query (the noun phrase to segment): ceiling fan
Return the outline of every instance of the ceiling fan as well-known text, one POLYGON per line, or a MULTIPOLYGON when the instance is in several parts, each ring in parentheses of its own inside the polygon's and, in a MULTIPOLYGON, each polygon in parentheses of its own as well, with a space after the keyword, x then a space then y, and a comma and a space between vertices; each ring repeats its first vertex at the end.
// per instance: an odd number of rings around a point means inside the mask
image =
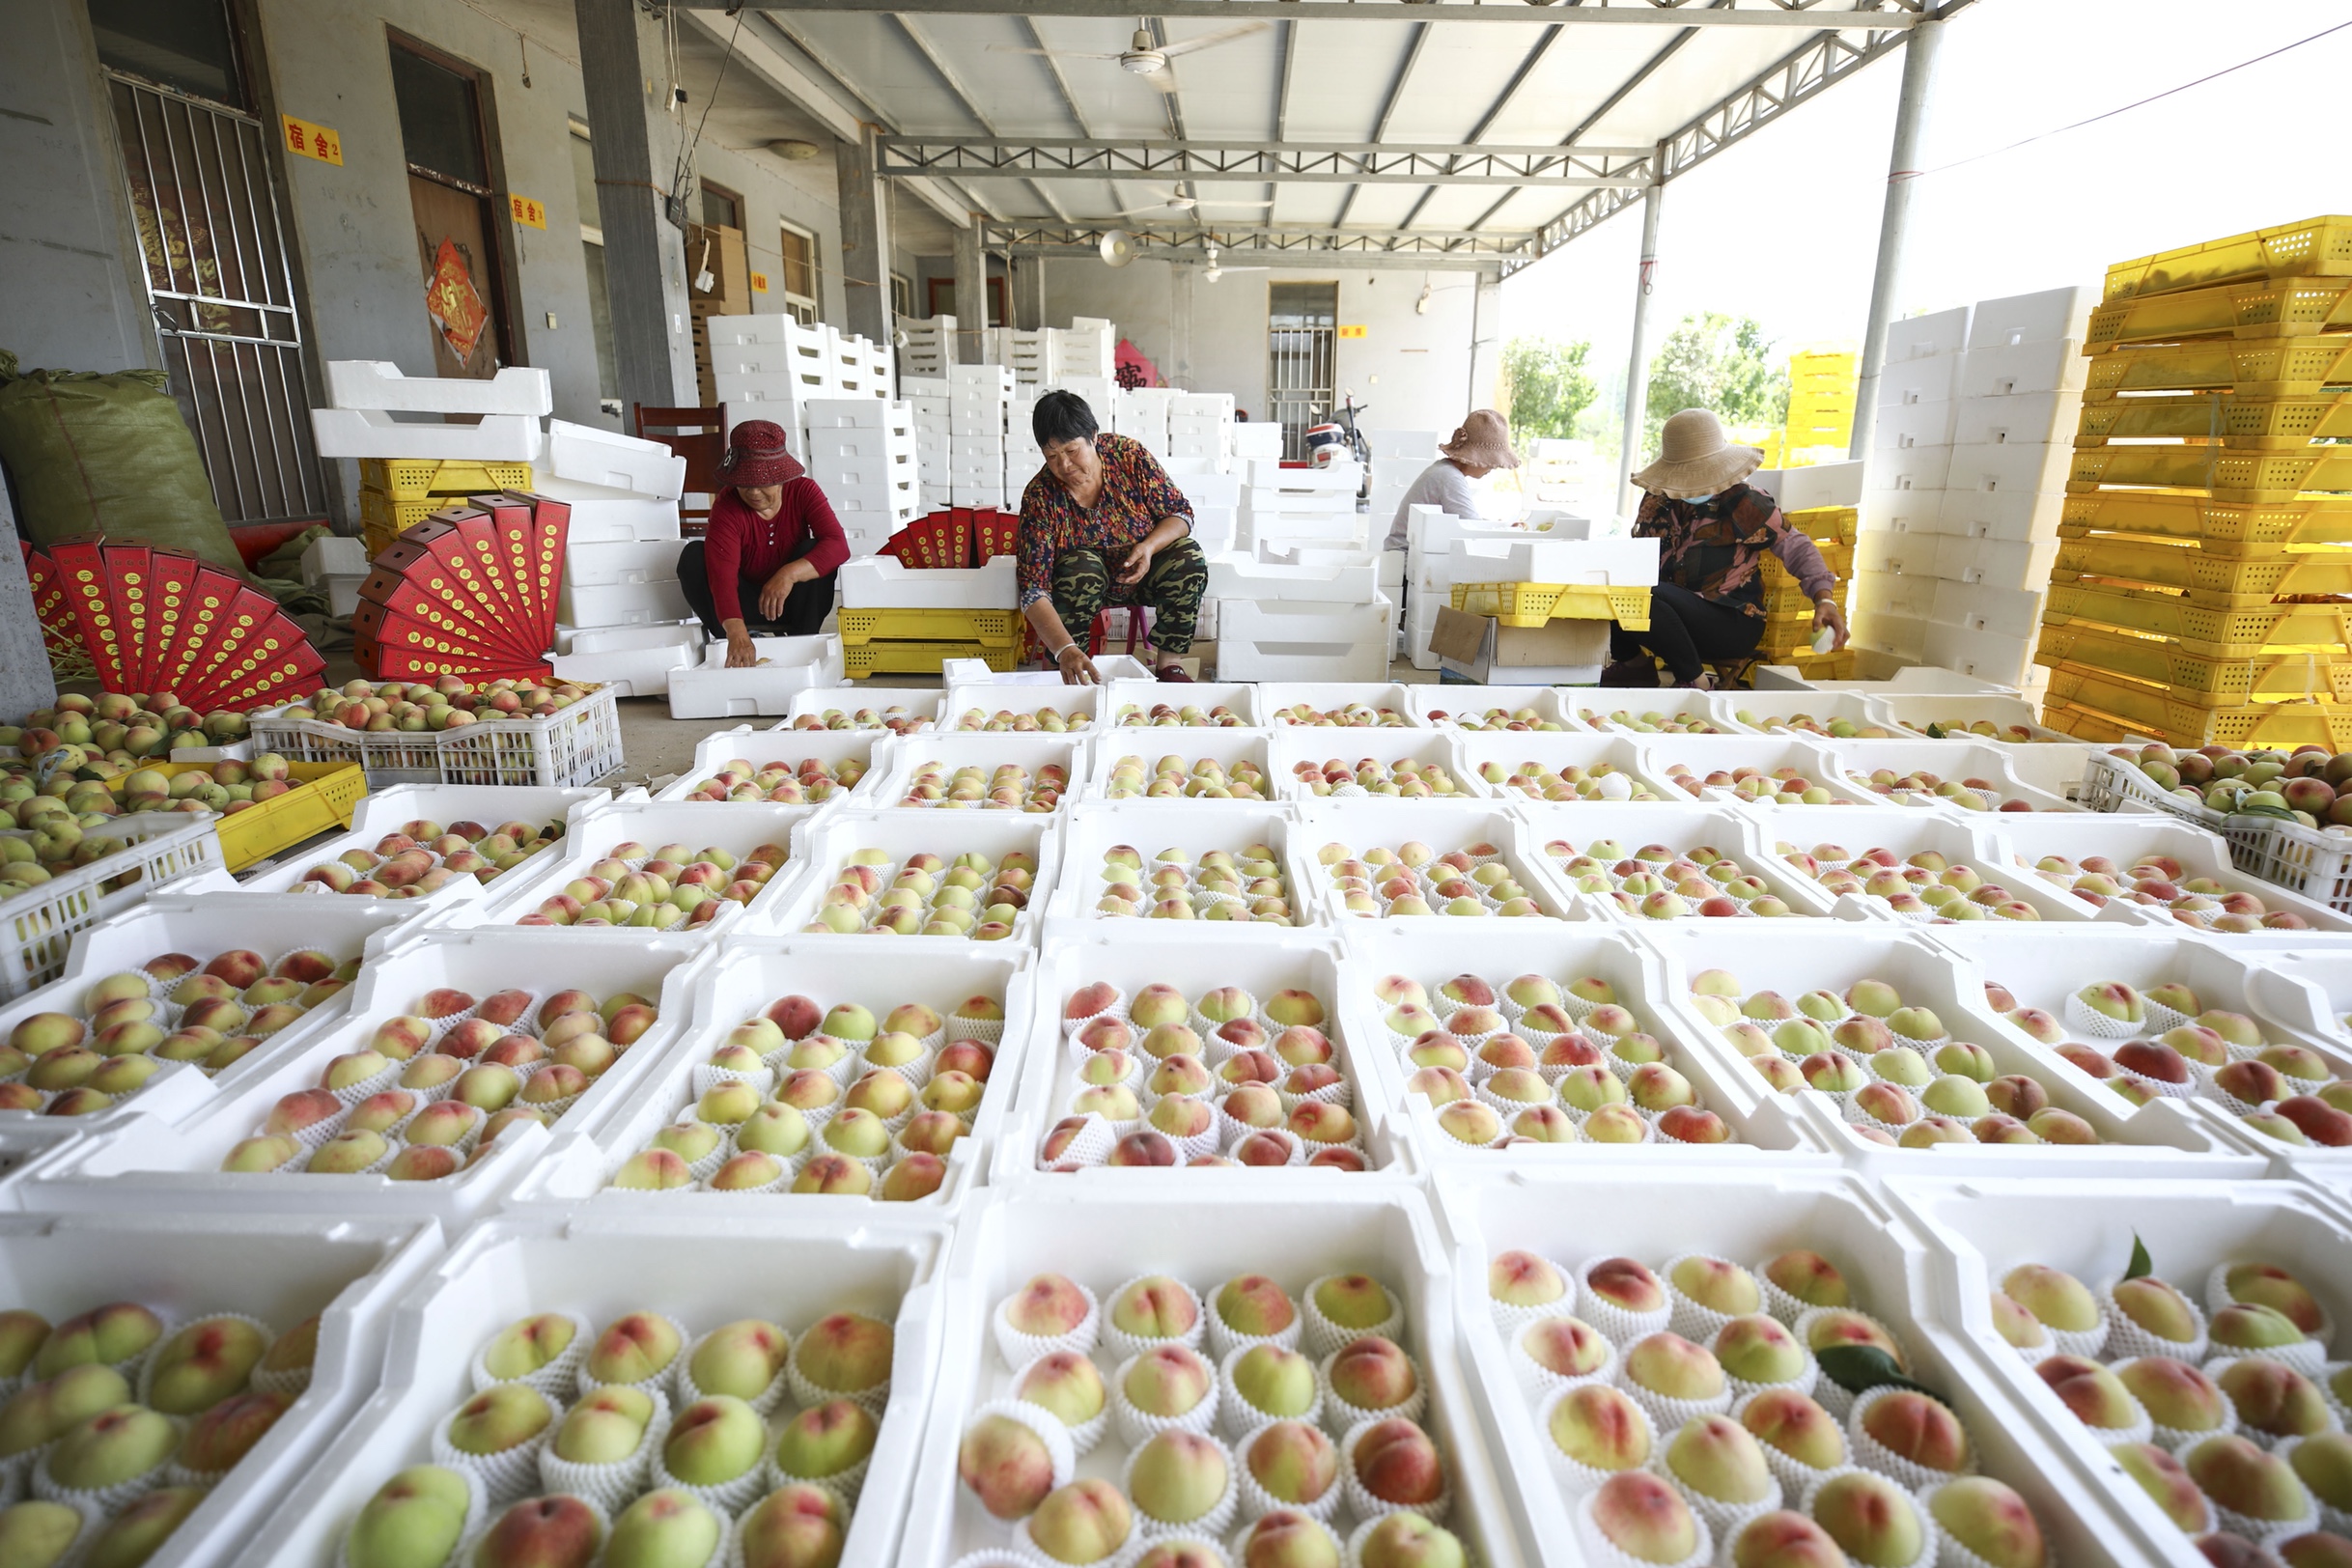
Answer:
POLYGON ((1199 198, 1187 192, 1181 186, 1169 193, 1162 204, 1141 209, 1120 210, 1117 215, 1178 214, 1190 212, 1202 206, 1270 208, 1275 204, 1271 200, 1258 201, 1199 198))
POLYGON ((1218 248, 1213 243, 1206 244, 1207 265, 1202 274, 1204 281, 1214 284, 1222 276, 1232 272, 1270 270, 1268 266, 1224 266, 1220 265, 1218 248))
POLYGON ((1150 86, 1165 95, 1177 91, 1175 79, 1166 72, 1170 61, 1270 28, 1270 22, 1252 21, 1164 45, 1156 42, 1148 26, 1138 24, 1126 50, 1109 52, 1049 49, 1008 44, 989 44, 990 51, 1050 56, 1058 59, 1087 59, 1115 61, 1124 71, 1143 77, 1150 86))

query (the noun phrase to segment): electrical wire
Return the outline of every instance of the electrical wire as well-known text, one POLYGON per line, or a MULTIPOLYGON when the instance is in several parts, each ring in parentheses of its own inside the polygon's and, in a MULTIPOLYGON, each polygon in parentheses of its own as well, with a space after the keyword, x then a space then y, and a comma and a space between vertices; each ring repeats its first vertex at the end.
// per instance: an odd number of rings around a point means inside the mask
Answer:
MULTIPOLYGON (((693 158, 705 126, 734 55, 743 21, 743 13, 739 10, 717 70, 692 135, 682 150, 673 175, 673 197, 683 207, 692 173, 693 158)), ((673 58, 672 81, 675 94, 676 69, 673 58)))
POLYGON ((2078 122, 2064 126, 1927 170, 1903 172, 1898 179, 1916 180, 1949 171, 2103 122, 2287 53, 2352 27, 2349 20, 2159 93, 2078 122))

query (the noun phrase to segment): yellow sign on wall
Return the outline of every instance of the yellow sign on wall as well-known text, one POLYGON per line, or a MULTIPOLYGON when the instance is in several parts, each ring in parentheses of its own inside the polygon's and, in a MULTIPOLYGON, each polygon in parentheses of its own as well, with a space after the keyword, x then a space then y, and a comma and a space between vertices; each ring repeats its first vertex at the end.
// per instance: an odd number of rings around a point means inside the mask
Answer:
POLYGON ((516 223, 536 228, 544 231, 546 227, 546 210, 542 202, 510 192, 509 200, 512 218, 516 223))
POLYGON ((749 273, 751 290, 756 293, 769 293, 770 285, 769 276, 763 272, 753 271, 749 273))
POLYGON ((339 166, 343 164, 339 133, 327 127, 281 115, 287 150, 295 154, 339 166))
POLYGON ((1353 339, 1359 340, 1368 338, 1368 326, 1364 324, 1340 324, 1335 331, 1339 339, 1353 339))

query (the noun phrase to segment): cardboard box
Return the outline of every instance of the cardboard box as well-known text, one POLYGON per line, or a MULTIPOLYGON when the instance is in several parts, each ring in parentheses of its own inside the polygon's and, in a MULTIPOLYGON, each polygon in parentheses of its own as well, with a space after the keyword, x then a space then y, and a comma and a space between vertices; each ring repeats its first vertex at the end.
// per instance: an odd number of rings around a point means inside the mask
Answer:
POLYGON ((1608 659, 1610 621, 1561 618, 1531 629, 1501 627, 1494 618, 1472 615, 1445 606, 1438 608, 1428 643, 1443 668, 1484 684, 1592 684, 1608 659))

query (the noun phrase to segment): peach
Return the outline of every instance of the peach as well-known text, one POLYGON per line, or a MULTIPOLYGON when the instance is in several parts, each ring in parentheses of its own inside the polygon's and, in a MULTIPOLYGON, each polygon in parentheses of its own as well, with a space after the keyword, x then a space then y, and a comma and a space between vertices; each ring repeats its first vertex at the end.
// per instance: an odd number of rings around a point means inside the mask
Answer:
POLYGON ((1547 1431, 1561 1453, 1588 1470, 1614 1471, 1634 1470, 1649 1463, 1652 1449, 1651 1428, 1645 1416, 1625 1393, 1605 1385, 1589 1384, 1571 1387, 1553 1404, 1547 1431))
POLYGON ((1635 1470, 1611 1475, 1593 1496, 1589 1504, 1594 1528, 1616 1550, 1640 1562, 1676 1565, 1692 1557, 1699 1547, 1698 1524, 1683 1498, 1667 1482, 1648 1472, 1635 1470))

